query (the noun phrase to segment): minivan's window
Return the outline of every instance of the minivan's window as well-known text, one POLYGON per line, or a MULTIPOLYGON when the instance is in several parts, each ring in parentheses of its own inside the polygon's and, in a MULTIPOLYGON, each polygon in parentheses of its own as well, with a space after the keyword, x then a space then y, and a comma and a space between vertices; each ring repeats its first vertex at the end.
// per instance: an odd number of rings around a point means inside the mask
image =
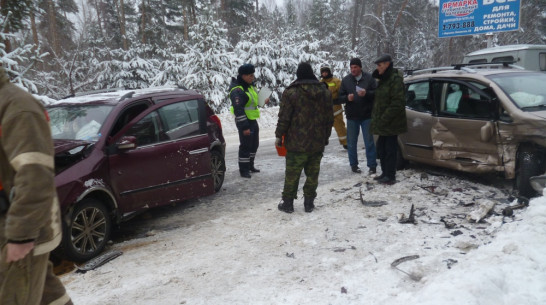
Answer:
POLYGON ((465 84, 448 82, 446 84, 444 98, 441 99, 440 108, 444 113, 454 114, 460 117, 477 118, 490 118, 490 100, 488 97, 481 94, 465 84))
POLYGON ((429 82, 428 81, 424 82, 414 83, 408 85, 406 92, 406 106, 413 110, 421 112, 432 112, 432 103, 430 98, 429 100, 429 82))
POLYGON ((200 134, 198 100, 191 100, 167 105, 159 109, 159 114, 164 124, 164 131, 170 140, 186 137, 194 135, 200 134))
POLYGON ((527 111, 542 111, 546 109, 546 83, 546 74, 523 74, 519 73, 516 75, 506 74, 489 76, 489 78, 499 85, 518 107, 527 111))
POLYGON ((99 131, 105 119, 111 110, 112 106, 99 105, 101 106, 55 106, 47 108, 50 118, 50 125, 53 139, 81 140, 90 141, 97 141, 101 135, 99 131))

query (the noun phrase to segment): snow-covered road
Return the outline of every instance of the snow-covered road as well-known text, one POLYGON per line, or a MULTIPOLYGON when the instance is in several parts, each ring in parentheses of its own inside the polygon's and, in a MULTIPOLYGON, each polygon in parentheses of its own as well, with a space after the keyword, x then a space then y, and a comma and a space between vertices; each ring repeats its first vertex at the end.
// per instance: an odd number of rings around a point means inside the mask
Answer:
MULTIPOLYGON (((127 240, 114 243, 110 248, 124 251, 123 255, 96 270, 84 274, 72 272, 61 277, 76 304, 394 304, 546 304, 546 198, 532 200, 529 209, 516 211, 513 217, 502 217, 502 208, 517 203, 506 184, 499 180, 435 170, 416 165, 397 174, 398 183, 392 186, 377 185, 370 176, 353 174, 348 165, 346 151, 334 141, 328 146, 323 159, 315 212, 304 214, 302 198, 295 201, 295 213, 287 214, 277 211, 284 174, 284 160, 269 151, 272 147, 275 116, 271 114, 262 118, 261 145, 255 164, 263 170, 248 180, 239 177, 235 159, 238 141, 228 118, 222 117, 228 148, 228 169, 223 189, 215 195, 150 212, 147 218, 136 219, 124 225, 122 231, 130 235, 133 226, 145 234, 136 234, 127 240), (485 203, 494 203, 493 213, 478 224, 469 218, 485 203), (415 208, 416 224, 400 223, 399 219, 408 217, 412 204, 415 208), (420 257, 398 264, 397 269, 390 266, 396 259, 413 255, 420 257)), ((360 151, 360 161, 365 164, 364 152, 360 151)))

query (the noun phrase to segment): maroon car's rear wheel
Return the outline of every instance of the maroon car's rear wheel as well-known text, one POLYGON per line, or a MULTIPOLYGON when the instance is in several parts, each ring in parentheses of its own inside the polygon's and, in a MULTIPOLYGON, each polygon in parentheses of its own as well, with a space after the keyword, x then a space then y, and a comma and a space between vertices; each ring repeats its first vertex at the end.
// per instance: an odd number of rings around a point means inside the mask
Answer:
POLYGON ((218 192, 221 188, 222 187, 225 175, 226 167, 224 158, 220 152, 216 150, 211 151, 211 171, 214 182, 214 188, 215 192, 218 192))
POLYGON ((70 259, 76 262, 81 262, 86 261, 100 254, 104 249, 109 239, 112 226, 112 221, 108 210, 102 202, 92 198, 88 198, 83 200, 76 206, 71 214, 69 223, 65 226, 65 230, 63 238, 63 246, 66 256, 70 259))

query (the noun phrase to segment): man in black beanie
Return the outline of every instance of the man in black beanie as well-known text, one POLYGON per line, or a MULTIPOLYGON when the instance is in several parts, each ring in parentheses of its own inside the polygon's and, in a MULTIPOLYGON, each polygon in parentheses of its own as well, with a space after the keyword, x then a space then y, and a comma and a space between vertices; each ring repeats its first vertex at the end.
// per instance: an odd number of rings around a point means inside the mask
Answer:
POLYGON ((240 142, 238 158, 239 169, 241 177, 246 178, 251 178, 250 172, 256 173, 261 171, 254 166, 254 160, 259 144, 259 127, 257 121, 260 115, 258 107, 258 94, 253 84, 255 77, 254 75, 255 69, 252 64, 244 64, 238 68, 238 74, 237 78, 232 78, 232 82, 229 88, 229 94, 232 105, 230 109, 235 116, 236 124, 238 130, 240 142))
POLYGON ((347 147, 349 162, 353 173, 361 173, 359 166, 357 150, 358 137, 361 129, 363 138, 365 144, 368 172, 371 176, 376 173, 377 161, 376 150, 373 136, 370 132, 370 127, 373 104, 374 91, 377 86, 376 80, 372 78, 371 74, 367 73, 362 70, 362 64, 360 58, 352 58, 350 61, 350 74, 346 76, 342 79, 341 86, 338 99, 333 102, 336 104, 345 104, 345 111, 347 122, 347 147))
POLYGON ((333 107, 330 91, 315 77, 310 63, 299 63, 296 74, 297 78, 282 94, 277 126, 275 133, 276 137, 275 145, 281 146, 283 135, 287 152, 284 188, 282 194, 282 199, 277 209, 290 214, 294 211, 293 202, 297 197, 297 190, 302 169, 307 177, 303 189, 305 212, 311 212, 314 208, 314 201, 317 195, 318 180, 320 169, 320 164, 325 147, 328 143, 333 123, 333 107))

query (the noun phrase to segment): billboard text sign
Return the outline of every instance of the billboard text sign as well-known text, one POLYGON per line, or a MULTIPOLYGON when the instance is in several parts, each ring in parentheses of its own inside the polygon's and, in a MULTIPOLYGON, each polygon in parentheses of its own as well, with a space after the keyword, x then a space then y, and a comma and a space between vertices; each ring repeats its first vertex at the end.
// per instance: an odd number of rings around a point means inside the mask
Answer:
POLYGON ((496 32, 511 31, 519 29, 520 6, 521 0, 440 0, 439 5, 439 20, 438 37, 447 37, 469 35, 480 34, 492 32, 496 32))

